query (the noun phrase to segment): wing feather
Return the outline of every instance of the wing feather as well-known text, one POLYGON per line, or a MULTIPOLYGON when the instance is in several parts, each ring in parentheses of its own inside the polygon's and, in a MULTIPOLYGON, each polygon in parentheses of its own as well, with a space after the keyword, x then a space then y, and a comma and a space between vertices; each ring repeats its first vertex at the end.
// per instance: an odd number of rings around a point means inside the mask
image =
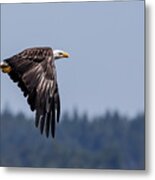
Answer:
POLYGON ((56 112, 57 122, 59 122, 60 116, 60 98, 57 90, 54 97, 55 100, 53 101, 57 103, 55 105, 56 107, 55 106, 56 112))
POLYGON ((51 131, 53 138, 55 135, 55 107, 54 98, 52 97, 51 103, 52 107, 51 114, 52 112, 51 125, 51 131))

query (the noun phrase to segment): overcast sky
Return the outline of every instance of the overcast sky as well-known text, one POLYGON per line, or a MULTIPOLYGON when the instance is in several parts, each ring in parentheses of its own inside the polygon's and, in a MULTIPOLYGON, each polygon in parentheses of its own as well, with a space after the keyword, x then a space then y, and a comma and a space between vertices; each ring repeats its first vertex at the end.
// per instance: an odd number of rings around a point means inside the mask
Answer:
MULTIPOLYGON (((70 59, 61 60, 56 62, 59 89, 61 98, 62 111, 71 111, 76 107, 82 113, 86 111, 91 115, 99 115, 105 113, 106 109, 111 111, 118 110, 123 114, 132 116, 144 110, 144 1, 136 1, 120 2, 103 2, 81 3, 60 3, 26 4, 3 4, 1 7, 1 60, 13 55, 28 47, 41 46, 50 46, 54 49, 62 49, 70 53, 70 59)), ((13 112, 17 112, 22 111, 31 116, 32 114, 21 92, 13 82, 9 78, 6 74, 1 74, 1 106, 3 110, 7 103, 13 112)))

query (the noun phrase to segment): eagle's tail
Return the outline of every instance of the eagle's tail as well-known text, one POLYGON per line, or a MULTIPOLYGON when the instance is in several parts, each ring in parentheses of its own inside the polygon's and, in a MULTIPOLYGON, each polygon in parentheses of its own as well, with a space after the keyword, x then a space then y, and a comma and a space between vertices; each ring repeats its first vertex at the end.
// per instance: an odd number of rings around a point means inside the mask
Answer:
POLYGON ((12 69, 8 64, 7 62, 2 61, 0 64, 0 71, 1 69, 3 73, 10 73, 12 69))

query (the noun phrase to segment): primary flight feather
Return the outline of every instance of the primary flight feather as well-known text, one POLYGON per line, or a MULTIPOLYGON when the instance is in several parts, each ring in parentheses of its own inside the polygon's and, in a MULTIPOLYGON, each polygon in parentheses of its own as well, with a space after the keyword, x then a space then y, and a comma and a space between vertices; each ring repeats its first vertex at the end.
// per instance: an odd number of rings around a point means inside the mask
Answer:
POLYGON ((38 47, 36 48, 30 48, 25 50, 20 53, 15 55, 10 58, 3 60, 0 65, 0 69, 2 69, 2 72, 7 73, 14 82, 16 82, 22 91, 24 96, 27 97, 27 101, 30 106, 31 110, 36 112, 35 123, 36 127, 40 127, 41 134, 45 131, 47 138, 51 131, 51 133, 54 138, 55 134, 55 122, 59 122, 60 114, 60 100, 57 81, 55 63, 54 61, 61 58, 68 58, 69 54, 63 51, 59 50, 52 50, 52 48, 46 47, 38 47))

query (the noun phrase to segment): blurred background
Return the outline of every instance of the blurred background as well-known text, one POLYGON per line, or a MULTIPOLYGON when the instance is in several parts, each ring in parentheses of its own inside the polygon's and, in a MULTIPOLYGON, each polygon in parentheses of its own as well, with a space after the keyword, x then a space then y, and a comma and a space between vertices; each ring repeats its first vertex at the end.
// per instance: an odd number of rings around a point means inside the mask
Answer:
POLYGON ((30 111, 26 101, 23 97, 20 91, 7 75, 1 74, 1 166, 45 167, 76 168, 135 169, 144 169, 144 149, 144 89, 144 1, 128 1, 122 2, 117 2, 52 3, 28 4, 1 4, 1 60, 9 57, 29 47, 42 46, 49 46, 55 49, 62 49, 70 53, 71 58, 66 60, 61 60, 56 63, 59 89, 60 93, 62 110, 61 121, 56 130, 56 137, 53 141, 52 137, 48 139, 41 135, 38 129, 34 128, 34 114, 30 111))

